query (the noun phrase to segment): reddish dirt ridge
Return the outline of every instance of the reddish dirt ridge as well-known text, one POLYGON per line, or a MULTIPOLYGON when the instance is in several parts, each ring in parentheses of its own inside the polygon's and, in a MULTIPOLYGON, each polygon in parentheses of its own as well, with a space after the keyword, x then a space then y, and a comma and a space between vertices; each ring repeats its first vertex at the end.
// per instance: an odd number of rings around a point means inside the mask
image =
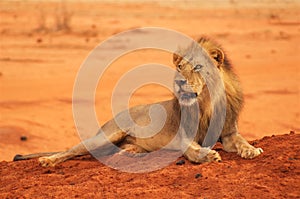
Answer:
POLYGON ((148 173, 137 174, 125 173, 112 169, 100 163, 89 156, 82 157, 75 160, 71 160, 56 166, 55 168, 42 168, 38 163, 36 159, 28 161, 10 162, 2 161, 0 164, 0 198, 48 198, 52 197, 57 198, 131 198, 206 198, 300 198, 300 134, 289 133, 289 134, 267 137, 251 142, 251 144, 264 149, 264 153, 260 156, 252 160, 245 160, 232 153, 227 153, 221 150, 221 145, 216 146, 224 161, 218 163, 207 163, 199 165, 192 164, 186 161, 184 165, 176 165, 176 162, 160 170, 148 173))
MULTIPOLYGON (((272 0, 250 1, 180 1, 165 3, 161 1, 143 3, 139 1, 128 3, 113 3, 106 1, 14 1, 0 0, 0 162, 0 198, 120 198, 140 198, 296 198, 300 198, 299 171, 299 134, 279 135, 291 131, 300 132, 299 86, 299 68, 300 18, 300 3, 296 0, 282 1, 272 0), (245 106, 239 120, 239 130, 249 140, 258 139, 253 144, 264 149, 264 154, 253 160, 243 160, 235 154, 220 152, 224 162, 199 165, 189 163, 179 166, 174 163, 163 169, 151 173, 137 174, 124 173, 111 169, 88 156, 61 164, 54 168, 43 168, 38 165, 37 160, 10 162, 16 153, 24 154, 40 152, 65 150, 80 142, 74 123, 72 112, 72 94, 75 78, 81 64, 95 46, 115 34, 123 31, 145 26, 169 28, 196 38, 203 34, 213 38, 223 46, 240 78, 245 95, 245 106)), ((112 91, 117 82, 126 72, 139 65, 156 62, 174 68, 171 53, 148 50, 129 54, 115 61, 105 73, 98 86, 96 96, 96 108, 100 125, 112 118, 110 102, 112 91)), ((172 98, 165 89, 152 86, 140 88, 132 97, 130 106, 166 100, 172 98)), ((112 160, 121 162, 115 155, 112 160)), ((164 159, 157 159, 153 164, 164 159)), ((112 51, 120 46, 116 45, 112 51)))

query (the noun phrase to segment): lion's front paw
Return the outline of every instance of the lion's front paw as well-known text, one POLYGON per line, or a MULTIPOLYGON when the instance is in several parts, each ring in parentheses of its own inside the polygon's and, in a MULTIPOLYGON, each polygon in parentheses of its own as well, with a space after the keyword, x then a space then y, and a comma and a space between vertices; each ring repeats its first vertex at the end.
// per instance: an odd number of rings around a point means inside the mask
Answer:
POLYGON ((218 152, 214 150, 210 150, 206 157, 207 158, 207 162, 211 162, 216 161, 217 162, 221 162, 221 157, 218 152))
POLYGON ((238 154, 243 158, 247 159, 251 159, 256 157, 262 153, 263 153, 263 150, 260 148, 256 148, 252 146, 246 146, 242 147, 240 148, 242 149, 238 150, 238 154))
POLYGON ((190 151, 184 155, 190 160, 190 161, 196 163, 213 162, 219 162, 221 161, 221 157, 217 151, 209 149, 210 148, 200 148, 202 149, 191 151, 190 151))
POLYGON ((40 157, 38 160, 41 166, 46 167, 54 167, 55 165, 55 164, 51 159, 50 157, 40 157))

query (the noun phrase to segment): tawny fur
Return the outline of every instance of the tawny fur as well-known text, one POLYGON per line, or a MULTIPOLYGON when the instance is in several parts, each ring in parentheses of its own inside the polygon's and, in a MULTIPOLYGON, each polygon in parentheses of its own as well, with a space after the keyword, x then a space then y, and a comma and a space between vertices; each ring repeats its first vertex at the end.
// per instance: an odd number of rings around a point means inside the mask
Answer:
MULTIPOLYGON (((181 101, 177 99, 178 96, 170 100, 156 103, 164 107, 167 113, 167 118, 164 126, 161 131, 149 138, 140 138, 136 135, 140 132, 135 132, 134 128, 130 126, 120 129, 113 119, 101 127, 101 131, 97 135, 90 139, 83 142, 64 152, 60 152, 53 155, 39 158, 39 161, 42 166, 53 166, 68 159, 81 155, 88 154, 90 150, 102 150, 103 154, 113 153, 107 144, 104 134, 111 143, 118 145, 121 149, 136 153, 155 151, 167 145, 174 137, 176 138, 173 144, 169 149, 176 150, 181 150, 181 144, 188 144, 187 150, 183 151, 185 157, 192 162, 199 163, 215 161, 220 161, 221 157, 217 152, 201 146, 208 128, 213 110, 218 107, 218 102, 212 102, 210 98, 209 92, 204 80, 200 73, 192 71, 194 67, 190 62, 194 57, 187 61, 184 57, 190 53, 192 49, 189 47, 185 49, 179 49, 173 56, 173 62, 181 76, 176 76, 174 83, 176 88, 182 90, 187 93, 195 93, 196 98, 191 98, 191 101, 181 101), (198 130, 195 137, 191 143, 185 140, 186 135, 190 133, 189 125, 183 125, 183 127, 179 127, 181 118, 190 118, 186 120, 192 121, 196 117, 198 125, 198 130), (200 113, 193 113, 195 104, 199 106, 200 113), (179 137, 175 136, 179 131, 179 137), (183 79, 187 80, 185 84, 183 79), (189 90, 187 85, 191 86, 189 90), (205 153, 204 157, 200 155, 205 153)), ((235 74, 224 52, 220 46, 211 40, 203 37, 198 40, 198 44, 204 52, 201 56, 206 59, 212 60, 213 66, 217 68, 225 87, 226 99, 226 117, 223 129, 220 136, 224 150, 228 152, 237 152, 242 158, 253 158, 262 153, 262 149, 253 147, 238 133, 237 124, 238 117, 243 106, 243 95, 239 80, 235 74)), ((131 108, 129 111, 134 122, 141 125, 147 125, 150 121, 148 114, 151 104, 149 105, 143 105, 131 108)), ((18 156, 17 160, 26 159, 39 156, 35 154, 34 156, 18 156)), ((123 117, 123 111, 117 117, 123 117)))

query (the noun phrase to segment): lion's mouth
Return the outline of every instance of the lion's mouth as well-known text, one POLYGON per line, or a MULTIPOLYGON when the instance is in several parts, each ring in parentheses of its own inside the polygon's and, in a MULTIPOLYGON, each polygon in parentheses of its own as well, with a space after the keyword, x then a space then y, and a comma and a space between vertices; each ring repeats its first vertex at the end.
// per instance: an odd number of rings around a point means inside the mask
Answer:
POLYGON ((180 104, 186 106, 190 106, 196 102, 197 102, 197 93, 191 92, 181 92, 179 93, 179 97, 178 99, 180 104))
POLYGON ((197 97, 197 93, 191 92, 183 92, 185 93, 180 93, 180 98, 184 100, 187 100, 192 98, 196 98, 197 97))

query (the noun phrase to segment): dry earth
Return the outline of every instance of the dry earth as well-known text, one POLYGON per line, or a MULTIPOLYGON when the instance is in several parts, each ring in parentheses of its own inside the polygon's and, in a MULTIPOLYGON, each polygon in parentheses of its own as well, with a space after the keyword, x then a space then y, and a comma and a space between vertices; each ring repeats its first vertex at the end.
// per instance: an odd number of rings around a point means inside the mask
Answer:
MULTIPOLYGON (((137 2, 125 3, 64 1, 63 3, 42 1, 0 1, 0 158, 1 162, 0 171, 0 197, 17 198, 37 198, 54 196, 59 197, 80 197, 101 196, 105 197, 124 196, 129 197, 140 196, 167 197, 171 196, 217 198, 273 198, 299 198, 299 134, 261 138, 265 136, 277 135, 292 131, 299 132, 300 116, 299 104, 300 22, 300 5, 298 1, 282 1, 268 0, 251 3, 231 1, 200 1, 196 4, 189 1, 168 3, 149 2, 141 4, 137 2), (255 143, 266 151, 263 155, 253 160, 243 160, 233 154, 221 153, 224 160, 221 164, 194 165, 187 163, 182 166, 171 165, 164 169, 143 175, 123 173, 111 169, 90 158, 69 161, 53 169, 45 169, 38 166, 36 160, 21 162, 10 162, 15 154, 20 153, 24 154, 45 151, 60 151, 68 148, 80 141, 74 123, 72 113, 72 91, 77 72, 90 51, 102 41, 119 32, 145 26, 153 26, 173 29, 195 38, 204 35, 212 37, 224 47, 237 73, 240 77, 245 93, 246 103, 239 122, 240 131, 249 140, 260 139, 255 143), (196 173, 201 173, 202 177, 195 179, 196 173)), ((160 63, 172 67, 172 57, 170 53, 154 50, 143 50, 122 56, 113 63, 101 78, 96 93, 96 105, 98 120, 101 125, 112 117, 110 102, 113 88, 122 75, 138 65, 153 62, 160 63)), ((154 85, 147 85, 137 90, 130 100, 130 106, 154 102, 171 98, 171 94, 167 89, 154 85)))
MULTIPOLYGON (((0 186, 0 198, 121 198, 233 198, 299 198, 300 194, 300 187, 299 183, 300 179, 300 134, 288 134, 262 138, 251 143, 264 149, 264 153, 256 159, 250 160, 244 160, 235 154, 222 151, 220 145, 215 146, 224 160, 220 163, 208 163, 200 165, 192 164, 188 162, 182 165, 175 165, 176 161, 169 166, 157 171, 139 174, 125 173, 110 168, 100 163, 94 159, 88 156, 73 160, 68 161, 59 165, 54 168, 44 168, 39 165, 36 159, 28 161, 10 162, 4 161, 0 163, 0 173, 1 177, 0 186)), ((149 163, 155 166, 158 162, 163 161, 164 157, 160 157, 149 163)), ((126 164, 131 161, 124 159, 118 164, 126 164)), ((118 157, 114 156, 113 160, 118 162, 118 157)))

